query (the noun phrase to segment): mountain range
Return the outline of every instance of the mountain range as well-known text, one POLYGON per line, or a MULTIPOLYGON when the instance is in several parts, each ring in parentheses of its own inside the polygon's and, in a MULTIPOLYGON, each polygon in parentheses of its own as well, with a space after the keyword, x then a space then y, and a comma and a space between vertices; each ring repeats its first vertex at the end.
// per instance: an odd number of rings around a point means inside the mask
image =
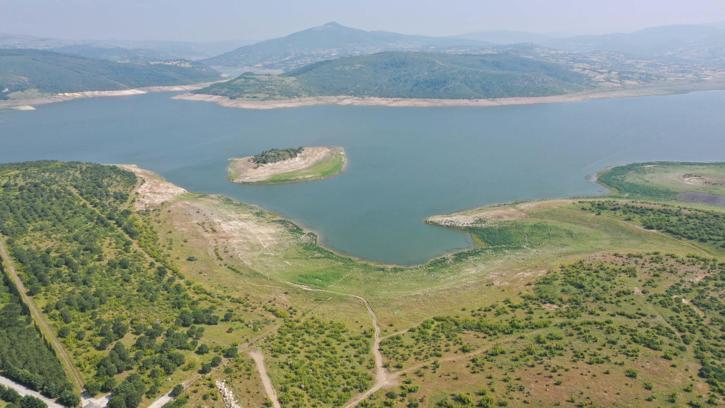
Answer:
POLYGON ((473 40, 458 38, 432 37, 415 35, 408 35, 383 31, 369 31, 347 27, 335 22, 331 22, 320 26, 293 33, 284 37, 268 40, 245 46, 203 61, 210 66, 223 68, 239 68, 258 71, 262 70, 285 71, 323 60, 349 56, 371 54, 386 51, 443 51, 466 50, 484 48, 486 44, 473 40))
POLYGON ((206 89, 216 94, 238 97, 253 95, 271 97, 338 94, 376 96, 443 97, 460 98, 544 94, 588 86, 579 77, 583 74, 598 85, 620 87, 655 81, 699 81, 709 79, 725 66, 725 24, 662 26, 626 33, 578 36, 507 31, 485 31, 452 37, 433 37, 356 29, 332 22, 277 38, 239 47, 217 55, 220 50, 232 48, 232 42, 201 44, 167 41, 75 41, 0 34, 0 99, 14 92, 33 90, 43 93, 123 89, 132 87, 202 82, 217 78, 217 71, 234 78, 242 73, 286 74, 282 76, 249 75, 206 89), (505 81, 493 88, 493 81, 505 81))
POLYGON ((344 26, 334 22, 242 47, 202 61, 208 65, 231 72, 254 71, 289 71, 314 62, 348 56, 372 54, 387 51, 415 51, 457 53, 482 53, 513 44, 532 44, 542 47, 583 54, 600 52, 624 54, 632 58, 651 58, 673 62, 721 65, 725 62, 725 25, 679 25, 655 27, 628 33, 576 36, 569 36, 562 34, 546 34, 512 31, 484 31, 451 37, 433 37, 401 34, 382 31, 368 31, 344 26))

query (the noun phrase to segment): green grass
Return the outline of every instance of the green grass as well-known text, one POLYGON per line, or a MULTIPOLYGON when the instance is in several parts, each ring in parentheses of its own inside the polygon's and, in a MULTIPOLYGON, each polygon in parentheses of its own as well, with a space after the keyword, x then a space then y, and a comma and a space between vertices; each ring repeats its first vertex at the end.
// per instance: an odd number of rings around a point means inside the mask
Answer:
POLYGON ((718 196, 725 196, 725 163, 691 163, 669 162, 652 162, 648 163, 637 163, 615 167, 599 174, 598 181, 619 194, 634 198, 641 198, 671 200, 677 199, 679 193, 689 193, 693 192, 710 194, 718 196))
POLYGON ((339 174, 344 170, 346 163, 346 155, 340 151, 308 168, 296 171, 276 175, 265 181, 267 183, 285 183, 301 181, 308 181, 322 179, 334 176, 339 174))
POLYGON ((472 236, 477 246, 487 248, 528 248, 542 246, 555 240, 570 239, 575 238, 573 232, 564 228, 556 226, 550 223, 540 222, 527 222, 517 221, 515 222, 506 222, 495 226, 473 227, 466 229, 472 236))

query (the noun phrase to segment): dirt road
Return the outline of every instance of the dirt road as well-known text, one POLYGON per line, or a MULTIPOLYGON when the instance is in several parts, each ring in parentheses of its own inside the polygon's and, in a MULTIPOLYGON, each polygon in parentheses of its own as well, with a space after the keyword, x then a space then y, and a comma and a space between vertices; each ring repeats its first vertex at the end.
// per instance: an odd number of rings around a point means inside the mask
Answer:
POLYGON ((375 365, 375 381, 372 387, 365 391, 355 396, 343 406, 346 408, 351 408, 356 406, 371 395, 384 387, 394 385, 396 376, 391 375, 385 368, 383 364, 383 357, 380 351, 381 331, 379 326, 377 317, 367 299, 357 295, 321 289, 317 289, 302 285, 289 282, 285 282, 302 290, 327 293, 354 298, 363 303, 371 319, 371 323, 374 330, 374 337, 372 349, 375 365))
POLYGON ((263 353, 260 350, 256 349, 249 352, 249 354, 254 360, 263 385, 266 394, 269 400, 271 401, 274 408, 281 408, 276 392, 266 370, 263 353))

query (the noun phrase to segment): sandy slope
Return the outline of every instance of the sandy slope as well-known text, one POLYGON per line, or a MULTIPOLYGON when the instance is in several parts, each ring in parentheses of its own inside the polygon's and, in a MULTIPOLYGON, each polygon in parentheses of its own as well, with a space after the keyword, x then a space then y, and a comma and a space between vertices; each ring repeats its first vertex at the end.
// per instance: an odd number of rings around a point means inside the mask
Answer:
POLYGON ((134 204, 137 209, 147 209, 171 200, 177 196, 186 193, 186 190, 173 184, 168 182, 156 174, 148 170, 142 169, 135 165, 127 164, 120 164, 118 167, 132 172, 141 179, 141 184, 137 187, 135 191, 138 195, 134 204))

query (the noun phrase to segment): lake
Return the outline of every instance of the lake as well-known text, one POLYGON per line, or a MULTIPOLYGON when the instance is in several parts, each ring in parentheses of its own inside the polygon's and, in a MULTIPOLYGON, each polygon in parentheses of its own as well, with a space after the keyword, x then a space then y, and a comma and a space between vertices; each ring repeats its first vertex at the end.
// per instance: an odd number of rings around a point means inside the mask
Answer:
POLYGON ((465 234, 424 224, 425 217, 493 203, 602 193, 602 189, 587 178, 607 166, 648 160, 725 161, 725 92, 702 92, 690 94, 542 105, 477 108, 399 108, 326 106, 264 111, 229 109, 211 104, 170 99, 171 94, 153 94, 129 97, 87 99, 41 106, 34 112, 0 111, 0 162, 52 159, 135 164, 153 170, 190 191, 221 194, 271 209, 318 233, 326 246, 360 257, 392 263, 412 264, 471 244, 465 234), (247 155, 272 147, 305 146, 336 145, 346 148, 350 165, 344 174, 330 179, 299 184, 248 186, 232 184, 226 180, 227 158, 247 155))

